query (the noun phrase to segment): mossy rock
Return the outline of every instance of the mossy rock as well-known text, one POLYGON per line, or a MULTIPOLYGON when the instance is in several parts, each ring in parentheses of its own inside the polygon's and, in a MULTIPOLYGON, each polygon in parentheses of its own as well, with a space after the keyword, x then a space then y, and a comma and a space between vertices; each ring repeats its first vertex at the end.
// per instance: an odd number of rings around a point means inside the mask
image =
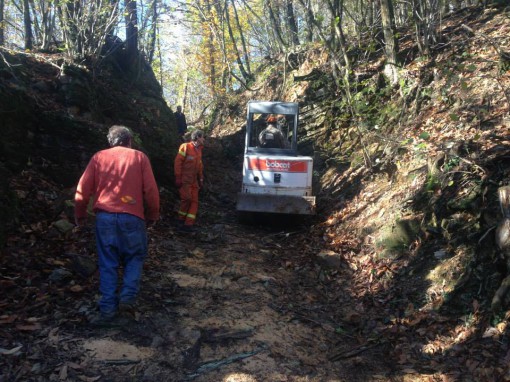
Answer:
POLYGON ((414 241, 421 235, 421 225, 419 220, 411 218, 412 219, 406 219, 398 220, 390 227, 386 227, 382 229, 383 234, 382 239, 378 241, 378 246, 382 248, 382 256, 384 257, 399 254, 405 251, 410 245, 414 241))

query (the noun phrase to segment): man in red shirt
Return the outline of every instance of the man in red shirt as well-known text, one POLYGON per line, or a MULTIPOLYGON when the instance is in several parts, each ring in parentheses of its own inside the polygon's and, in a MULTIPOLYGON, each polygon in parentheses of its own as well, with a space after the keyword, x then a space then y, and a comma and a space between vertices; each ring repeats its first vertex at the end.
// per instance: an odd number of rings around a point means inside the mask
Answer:
POLYGON ((143 265, 147 252, 146 220, 148 225, 159 219, 159 192, 148 157, 144 153, 131 148, 132 133, 126 126, 114 125, 109 130, 107 137, 111 148, 97 152, 92 158, 79 181, 75 197, 75 219, 78 226, 86 225, 87 219, 87 208, 90 198, 94 197, 93 210, 96 216, 96 242, 99 261, 101 297, 99 303, 100 314, 95 323, 99 324, 108 322, 115 318, 118 310, 132 310, 138 294, 143 265), (117 296, 118 269, 121 264, 124 268, 122 288, 117 296))
POLYGON ((202 150, 205 139, 204 131, 196 130, 191 135, 191 142, 181 144, 174 161, 174 167, 175 183, 179 191, 181 201, 178 213, 178 218, 183 224, 181 230, 185 232, 192 232, 196 219, 196 214, 198 210, 198 200, 199 190, 203 185, 203 175, 202 150))

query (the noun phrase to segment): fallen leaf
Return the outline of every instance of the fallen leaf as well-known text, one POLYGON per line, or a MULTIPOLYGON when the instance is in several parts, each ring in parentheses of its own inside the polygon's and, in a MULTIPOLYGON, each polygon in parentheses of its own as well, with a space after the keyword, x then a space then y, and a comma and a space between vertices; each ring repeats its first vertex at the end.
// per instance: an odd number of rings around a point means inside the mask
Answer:
POLYGON ((0 285, 2 288, 6 288, 11 286, 15 286, 17 284, 12 280, 0 280, 0 285))
POLYGON ((196 248, 190 253, 194 256, 202 257, 205 256, 205 252, 201 249, 200 248, 196 248))
POLYGON ((82 376, 78 376, 78 379, 82 380, 80 381, 90 382, 94 382, 100 379, 101 377, 102 376, 92 377, 82 376))
POLYGON ((67 372, 68 368, 67 364, 61 367, 59 374, 59 379, 63 381, 67 380, 68 374, 67 372))
POLYGON ((80 365, 73 362, 67 362, 67 365, 71 368, 75 370, 82 369, 84 368, 80 365))
POLYGON ((485 338, 496 337, 500 335, 500 333, 497 329, 493 327, 490 327, 483 333, 482 338, 485 338))
POLYGON ((32 331, 39 330, 41 329, 41 325, 38 323, 33 323, 35 324, 27 325, 16 325, 16 329, 22 331, 32 331))
POLYGON ((12 355, 18 353, 18 351, 22 349, 22 346, 20 346, 10 349, 8 349, 0 348, 0 354, 3 355, 12 355))
POLYGON ((16 320, 17 316, 18 315, 13 315, 9 316, 7 315, 3 315, 5 316, 0 316, 0 324, 10 324, 14 322, 16 320))
POLYGON ((80 292, 84 290, 84 288, 80 285, 73 285, 73 286, 69 288, 72 292, 80 292))
POLYGON ((51 344, 52 342, 53 344, 58 343, 59 337, 58 333, 59 329, 58 326, 50 331, 48 335, 48 338, 51 344))

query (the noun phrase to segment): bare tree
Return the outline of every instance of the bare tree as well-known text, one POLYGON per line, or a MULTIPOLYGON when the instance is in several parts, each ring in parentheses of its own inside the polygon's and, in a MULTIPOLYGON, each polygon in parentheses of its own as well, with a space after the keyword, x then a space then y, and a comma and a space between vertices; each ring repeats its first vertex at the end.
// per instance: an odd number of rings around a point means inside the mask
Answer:
POLYGON ((311 0, 306 0, 306 2, 304 6, 303 7, 305 11, 306 31, 306 41, 310 43, 313 41, 313 16, 311 0))
POLYGON ((78 57, 81 51, 82 43, 79 37, 78 28, 76 24, 77 20, 79 20, 80 9, 80 5, 78 1, 68 1, 60 4, 59 3, 58 10, 60 18, 60 22, 63 32, 64 41, 66 46, 68 55, 71 57, 78 57))
POLYGON ((238 12, 235 4, 235 0, 232 0, 232 5, 236 22, 236 25, 239 32, 243 50, 243 55, 244 61, 246 65, 247 71, 251 77, 251 74, 250 61, 246 42, 244 34, 239 18, 238 12))
POLYGON ((277 42, 279 52, 284 51, 287 45, 284 39, 279 19, 276 15, 279 14, 277 7, 279 7, 271 0, 266 3, 266 5, 269 15, 273 33, 277 42), (277 10, 275 13, 275 6, 277 10))
POLYGON ((148 56, 147 54, 149 64, 151 64, 153 61, 155 50, 156 41, 157 33, 157 26, 158 18, 159 14, 158 13, 157 2, 158 1, 154 0, 152 2, 151 11, 152 9, 151 16, 152 14, 151 23, 151 29, 149 35, 150 35, 148 47, 148 56))
POLYGON ((36 41, 40 45, 41 49, 47 50, 49 48, 54 32, 56 24, 56 20, 55 3, 50 0, 37 0, 37 4, 34 0, 30 0, 30 2, 33 14, 33 23, 36 41))
POLYGON ((396 37, 396 32, 394 14, 393 5, 392 0, 380 0, 382 25, 385 44, 385 53, 387 61, 385 69, 385 72, 392 84, 396 83, 398 80, 397 61, 398 43, 396 37))
POLYGON ((240 34, 244 53, 243 56, 245 60, 244 64, 239 53, 240 51, 237 45, 236 37, 235 37, 230 19, 229 14, 228 0, 226 0, 225 5, 225 19, 227 26, 230 38, 233 45, 233 49, 239 69, 245 81, 250 81, 253 77, 249 70, 249 62, 248 55, 246 50, 246 46, 242 29, 241 29, 235 6, 234 1, 232 1, 236 22, 238 29, 238 33, 240 34))
POLYGON ((32 22, 30 14, 30 7, 29 0, 23 0, 23 5, 24 27, 24 45, 25 49, 32 50, 33 48, 33 41, 32 22))
POLYGON ((124 0, 125 12, 126 36, 126 52, 128 61, 131 65, 135 65, 138 59, 138 28, 137 9, 137 5, 136 0, 124 0))
POLYGON ((4 22, 5 24, 4 18, 4 14, 5 4, 4 0, 0 0, 0 46, 3 46, 5 43, 4 36, 5 38, 5 31, 4 22))
POLYGON ((298 31, 298 27, 294 11, 294 8, 293 1, 289 0, 286 0, 286 11, 288 28, 290 33, 290 37, 291 43, 294 47, 300 44, 299 40, 298 31))
POLYGON ((65 2, 59 2, 57 7, 62 31, 67 52, 70 57, 75 60, 82 60, 89 57, 95 63, 99 62, 100 53, 105 43, 107 36, 111 35, 111 31, 118 22, 119 18, 118 0, 95 0, 91 1, 69 0, 65 2))
POLYGON ((413 15, 415 24, 416 39, 420 52, 425 55, 429 55, 431 44, 437 42, 437 29, 441 16, 441 12, 443 9, 440 4, 440 0, 413 0, 413 15))
POLYGON ((331 20, 332 28, 332 38, 329 43, 331 50, 335 52, 339 50, 342 56, 345 67, 345 72, 347 76, 350 71, 351 63, 349 58, 347 54, 347 45, 345 36, 343 30, 343 16, 344 0, 327 0, 327 4, 328 8, 331 13, 332 21, 331 20))

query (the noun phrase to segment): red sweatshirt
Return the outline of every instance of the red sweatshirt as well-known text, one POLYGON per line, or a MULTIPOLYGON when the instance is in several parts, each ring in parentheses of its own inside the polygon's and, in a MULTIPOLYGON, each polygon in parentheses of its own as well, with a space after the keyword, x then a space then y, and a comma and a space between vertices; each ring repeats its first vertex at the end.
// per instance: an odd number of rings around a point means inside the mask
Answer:
POLYGON ((145 219, 144 210, 144 201, 146 206, 146 219, 155 221, 159 219, 159 192, 148 157, 140 151, 121 146, 117 146, 96 153, 91 159, 79 182, 75 196, 75 218, 82 218, 87 216, 87 208, 90 198, 94 196, 93 211, 101 210, 113 213, 128 213, 145 219))

